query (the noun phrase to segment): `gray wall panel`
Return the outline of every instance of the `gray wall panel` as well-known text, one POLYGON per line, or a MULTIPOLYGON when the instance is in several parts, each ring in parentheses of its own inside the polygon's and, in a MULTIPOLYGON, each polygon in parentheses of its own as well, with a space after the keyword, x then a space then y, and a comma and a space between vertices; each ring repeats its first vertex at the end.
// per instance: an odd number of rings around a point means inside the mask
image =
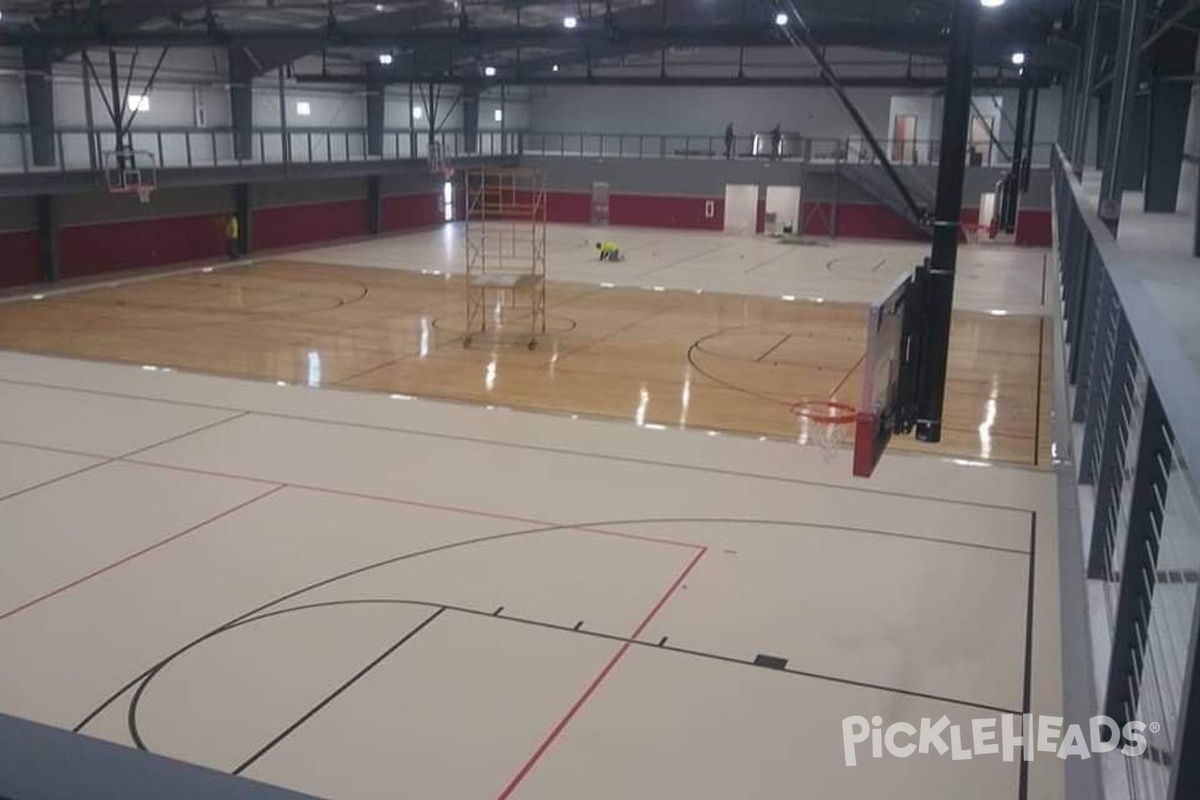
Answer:
POLYGON ((155 192, 149 204, 142 205, 135 195, 114 197, 103 191, 58 196, 61 225, 74 225, 126 221, 173 216, 199 215, 232 212, 234 207, 232 186, 205 186, 185 189, 161 189, 155 192))
POLYGON ((251 189, 252 204, 255 208, 367 199, 368 195, 368 183, 366 178, 340 178, 320 181, 292 181, 252 184, 251 189))
POLYGON ((11 199, 0 199, 0 231, 29 230, 37 227, 35 205, 34 198, 13 198, 11 199))

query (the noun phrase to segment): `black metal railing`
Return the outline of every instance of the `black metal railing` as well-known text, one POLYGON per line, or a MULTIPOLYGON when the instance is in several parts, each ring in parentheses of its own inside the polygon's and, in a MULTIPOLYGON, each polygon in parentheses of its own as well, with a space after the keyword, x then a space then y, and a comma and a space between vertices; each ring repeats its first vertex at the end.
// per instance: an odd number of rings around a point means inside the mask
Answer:
MULTIPOLYGON (((521 136, 521 154, 551 157, 715 160, 776 160, 803 163, 831 163, 870 164, 875 162, 875 156, 863 137, 813 138, 792 134, 782 135, 777 143, 765 134, 737 136, 729 143, 723 136, 672 134, 668 135, 646 134, 574 132, 524 132, 521 136)), ((940 139, 884 141, 880 142, 895 164, 914 166, 937 165, 940 153, 940 139)), ((990 142, 970 148, 967 162, 975 166, 1008 166, 1009 162, 997 147, 990 142)), ((1034 146, 1031 163, 1033 167, 1049 167, 1053 145, 1049 143, 1039 143, 1034 146)))
MULTIPOLYGON (((151 154, 160 170, 261 164, 322 163, 424 159, 429 156, 430 132, 420 128, 387 129, 373 138, 366 128, 257 128, 239 135, 231 128, 137 128, 126 135, 119 149, 113 131, 63 128, 37 133, 26 127, 0 127, 0 172, 35 173, 102 169, 104 154, 126 149, 151 154)), ((550 133, 523 131, 479 131, 473 147, 469 147, 464 130, 436 130, 432 140, 447 158, 528 156, 594 158, 733 160, 776 160, 799 163, 870 164, 876 159, 863 138, 811 138, 789 133, 776 142, 764 134, 737 137, 729 144, 722 136, 607 133, 550 133)), ((898 165, 935 166, 940 148, 937 140, 883 141, 898 165)), ((972 150, 968 159, 975 166, 1009 166, 1000 151, 988 143, 972 150)), ((1035 144, 1031 166, 1049 166, 1051 144, 1035 144)))
POLYGON ((1147 751, 1139 757, 1120 757, 1124 768, 1104 771, 1106 796, 1179 800, 1200 798, 1200 677, 1197 673, 1197 636, 1200 629, 1200 493, 1194 469, 1200 462, 1200 378, 1133 272, 1130 254, 1118 249, 1059 149, 1052 164, 1066 358, 1064 365, 1072 395, 1067 409, 1072 425, 1082 533, 1077 563, 1064 566, 1084 575, 1089 619, 1064 618, 1063 625, 1090 625, 1096 690, 1095 710, 1123 725, 1134 720, 1146 724, 1147 751))
MULTIPOLYGON (((136 129, 126 135, 119 149, 113 132, 78 128, 59 128, 48 134, 53 142, 53 163, 39 165, 35 156, 34 137, 46 137, 23 127, 0 128, 0 172, 46 173, 103 169, 104 155, 122 148, 152 155, 159 169, 177 169, 294 163, 328 163, 428 159, 431 141, 428 130, 386 129, 373 140, 366 128, 257 128, 239 137, 232 128, 176 128, 136 129)), ((465 132, 457 130, 436 131, 432 140, 448 158, 517 155, 520 135, 516 132, 479 131, 473 148, 468 148, 465 132)))

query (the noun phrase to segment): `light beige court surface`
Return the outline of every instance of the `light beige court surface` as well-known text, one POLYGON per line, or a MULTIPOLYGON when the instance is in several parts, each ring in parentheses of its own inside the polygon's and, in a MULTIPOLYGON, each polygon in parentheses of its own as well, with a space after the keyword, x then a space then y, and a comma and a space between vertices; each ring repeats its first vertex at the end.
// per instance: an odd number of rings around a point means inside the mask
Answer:
POLYGON ((844 763, 840 721, 853 714, 914 723, 944 715, 960 725, 1005 713, 1060 714, 1054 480, 1046 473, 890 454, 869 483, 849 478, 848 453, 827 465, 819 452, 785 443, 367 394, 332 391, 26 355, 0 353, 0 710, 322 796, 341 798, 677 798, 786 797, 1003 800, 1062 797, 1061 762, 919 756, 844 763), (754 665, 760 655, 786 660, 782 669, 754 665))
MULTIPOLYGON (((586 261, 585 229, 554 228, 552 273, 592 282, 551 284, 547 333, 534 353, 524 348, 527 337, 462 347, 466 327, 462 281, 448 272, 457 250, 452 226, 440 231, 309 252, 290 259, 97 288, 0 306, 0 347, 155 365, 315 386, 332 386, 623 419, 646 425, 721 431, 815 442, 824 433, 795 412, 797 403, 859 405, 867 310, 861 299, 877 297, 918 258, 907 245, 789 246, 736 237, 623 231, 619 239, 640 242, 623 264, 586 261), (605 278, 633 280, 636 268, 691 287, 619 285, 605 278), (741 282, 758 296, 713 293, 741 282), (317 262, 341 257, 352 266, 317 262), (386 253, 398 269, 381 268, 386 253)), ((1047 320, 1041 315, 1044 273, 1041 259, 1019 249, 966 249, 962 296, 990 311, 959 309, 954 319, 943 444, 933 453, 1027 465, 1045 464, 1049 452, 1047 320)), ((528 329, 518 314, 510 327, 528 329)))

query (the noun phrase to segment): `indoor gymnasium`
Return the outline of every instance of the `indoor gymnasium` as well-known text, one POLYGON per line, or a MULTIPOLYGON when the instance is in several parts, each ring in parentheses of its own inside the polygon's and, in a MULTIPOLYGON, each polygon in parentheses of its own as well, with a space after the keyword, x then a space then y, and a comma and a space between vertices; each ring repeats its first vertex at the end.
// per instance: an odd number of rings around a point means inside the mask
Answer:
POLYGON ((0 798, 430 798, 500 800, 771 797, 1020 800, 1192 800, 1200 796, 1200 487, 1191 466, 1200 462, 1200 277, 1200 101, 1196 97, 1200 3, 1189 0, 841 0, 398 0, 0 0, 0 798))

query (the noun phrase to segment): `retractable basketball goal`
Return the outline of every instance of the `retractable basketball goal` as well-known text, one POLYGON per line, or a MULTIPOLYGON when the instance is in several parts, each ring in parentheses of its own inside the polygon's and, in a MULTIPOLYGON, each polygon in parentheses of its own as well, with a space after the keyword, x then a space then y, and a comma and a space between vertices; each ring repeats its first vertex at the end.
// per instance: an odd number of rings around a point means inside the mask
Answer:
POLYGON ((157 188, 157 168, 154 155, 149 152, 129 149, 104 152, 104 168, 106 187, 110 194, 119 195, 136 195, 141 203, 145 204, 150 202, 153 193, 157 188))

